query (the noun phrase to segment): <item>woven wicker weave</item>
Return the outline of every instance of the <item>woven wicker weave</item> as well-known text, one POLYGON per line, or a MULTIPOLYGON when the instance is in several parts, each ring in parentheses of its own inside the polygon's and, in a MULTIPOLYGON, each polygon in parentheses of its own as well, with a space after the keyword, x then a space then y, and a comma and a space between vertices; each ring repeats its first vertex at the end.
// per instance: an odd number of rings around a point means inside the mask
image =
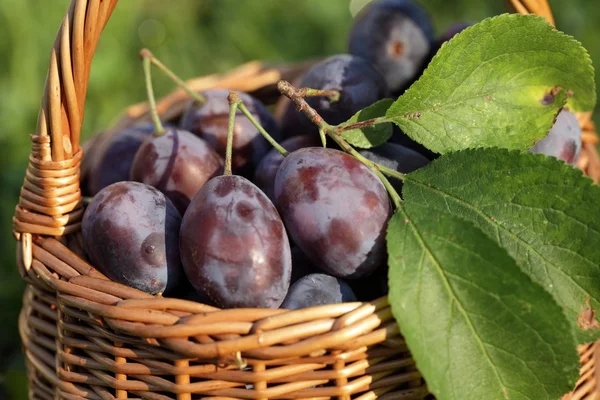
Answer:
MULTIPOLYGON (((369 303, 349 303, 296 311, 261 309, 221 310, 198 303, 152 296, 110 281, 84 261, 80 231, 83 204, 79 187, 82 152, 79 141, 90 65, 99 37, 118 0, 73 0, 59 32, 54 46, 36 134, 31 136, 32 148, 29 165, 14 219, 14 232, 18 240, 17 265, 27 285, 19 325, 28 367, 30 399, 103 399, 140 398, 153 400, 210 398, 219 399, 322 399, 334 397, 341 399, 424 399, 429 395, 395 323, 386 298, 369 303)), ((218 87, 251 92, 263 99, 273 99, 273 85, 281 78, 292 79, 307 67, 271 68, 251 62, 224 76, 208 76, 189 82, 197 90, 218 87)), ((592 399, 597 390, 595 362, 598 358, 598 344, 580 347, 582 366, 580 383, 570 399, 592 399)), ((600 161, 593 144, 596 139, 589 117, 581 116, 586 127, 584 152, 580 167, 598 180, 600 161)), ((177 91, 159 101, 159 111, 165 120, 178 118, 187 99, 183 92, 177 91)), ((141 104, 129 108, 119 123, 103 136, 147 117, 147 105, 141 104)), ((533 2, 514 2, 522 12, 541 10, 522 6, 533 2)))

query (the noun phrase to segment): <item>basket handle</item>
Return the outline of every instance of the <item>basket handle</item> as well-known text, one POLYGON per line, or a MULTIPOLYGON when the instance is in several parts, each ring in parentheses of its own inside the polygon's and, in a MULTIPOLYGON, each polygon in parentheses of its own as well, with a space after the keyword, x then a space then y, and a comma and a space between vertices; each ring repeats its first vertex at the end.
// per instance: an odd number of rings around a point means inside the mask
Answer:
POLYGON ((51 60, 40 111, 38 117, 37 134, 41 136, 49 136, 51 140, 51 161, 62 161, 70 158, 79 151, 80 138, 91 63, 100 36, 116 5, 118 0, 72 0, 67 13, 63 20, 55 41, 51 54, 51 60))
POLYGON ((550 24, 555 25, 555 21, 552 14, 551 9, 547 0, 506 0, 508 7, 513 11, 524 15, 529 14, 536 14, 545 18, 550 24))
MULTIPOLYGON (((13 221, 13 230, 19 240, 22 234, 37 234, 60 236, 78 230, 83 212, 79 182, 79 168, 82 157, 80 141, 85 102, 92 59, 101 33, 119 0, 72 0, 58 32, 51 52, 49 71, 47 76, 37 123, 37 132, 31 136, 32 146, 28 167, 13 221)), ((21 242, 30 242, 30 237, 21 242)))

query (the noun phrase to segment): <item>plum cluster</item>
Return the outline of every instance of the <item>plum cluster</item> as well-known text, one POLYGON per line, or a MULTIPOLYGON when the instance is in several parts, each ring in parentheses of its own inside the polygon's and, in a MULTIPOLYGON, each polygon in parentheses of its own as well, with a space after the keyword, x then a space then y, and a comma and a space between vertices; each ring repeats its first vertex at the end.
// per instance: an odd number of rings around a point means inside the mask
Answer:
MULTIPOLYGON (((168 125, 142 123, 94 140, 93 150, 86 156, 91 167, 83 188, 91 198, 83 217, 82 232, 87 257, 99 270, 113 280, 150 293, 194 300, 224 308, 260 307, 292 309, 343 302, 370 300, 387 294, 387 254, 384 234, 393 211, 389 194, 379 177, 357 158, 342 151, 333 143, 324 148, 315 125, 282 95, 274 117, 266 105, 248 93, 237 94, 252 120, 238 110, 231 121, 229 90, 205 90, 190 102, 182 116, 168 125), (285 151, 273 148, 258 127, 262 127, 285 151), (232 128, 232 158, 225 163, 228 137, 232 128)), ((313 91, 305 100, 330 125, 342 123, 364 108, 384 98, 397 96, 419 77, 438 46, 470 25, 461 22, 437 38, 426 11, 411 0, 383 0, 370 3, 357 17, 349 37, 348 54, 335 55, 313 65, 296 83, 313 91)), ((389 143, 359 152, 363 158, 406 174, 424 166, 437 156, 397 130, 389 143)), ((547 137, 530 149, 575 164, 581 147, 581 131, 574 115, 564 109, 547 137)), ((391 180, 391 185, 399 192, 402 182, 391 180)))

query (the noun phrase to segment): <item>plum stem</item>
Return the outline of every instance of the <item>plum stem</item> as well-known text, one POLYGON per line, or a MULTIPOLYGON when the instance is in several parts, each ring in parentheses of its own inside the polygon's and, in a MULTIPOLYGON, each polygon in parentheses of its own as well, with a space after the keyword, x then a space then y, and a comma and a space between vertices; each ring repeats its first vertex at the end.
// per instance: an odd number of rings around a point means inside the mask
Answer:
POLYGON ((153 122, 155 127, 155 131, 154 136, 158 137, 164 135, 165 131, 164 127, 161 122, 157 109, 155 97, 152 83, 151 70, 151 64, 150 59, 142 55, 143 61, 143 65, 146 87, 148 100, 150 105, 150 109, 153 122))
POLYGON ((323 148, 324 147, 328 146, 327 145, 326 139, 327 135, 326 131, 323 129, 319 128, 319 133, 321 140, 323 148))
POLYGON ((325 97, 329 98, 330 102, 333 103, 338 102, 340 98, 340 90, 328 90, 316 89, 305 87, 297 89, 297 95, 303 97, 325 97))
POLYGON ((272 137, 261 125, 254 117, 247 108, 243 102, 238 95, 239 103, 238 108, 258 130, 261 134, 279 153, 285 157, 290 153, 284 148, 274 139, 272 137))
POLYGON ((235 119, 237 110, 241 103, 241 100, 238 94, 234 92, 230 92, 228 96, 229 106, 230 104, 228 129, 225 162, 224 175, 232 175, 232 159, 233 139, 235 124, 235 119))
POLYGON ((314 108, 311 107, 302 96, 298 95, 296 88, 288 82, 283 80, 278 82, 278 90, 292 101, 298 111, 304 113, 309 120, 319 128, 320 133, 326 134, 330 137, 346 152, 353 156, 365 165, 378 176, 386 188, 397 209, 401 207, 402 200, 397 192, 382 172, 383 171, 394 172, 394 176, 400 179, 404 179, 403 175, 396 172, 371 161, 364 157, 347 142, 343 139, 337 130, 337 127, 327 124, 314 108))
POLYGON ((185 81, 180 78, 171 70, 153 55, 151 51, 147 49, 142 49, 140 55, 145 59, 149 59, 151 63, 157 67, 162 71, 200 105, 204 105, 207 101, 205 96, 199 93, 192 91, 185 81))
POLYGON ((406 174, 398 172, 398 171, 391 169, 380 164, 376 164, 381 172, 385 175, 404 181, 406 178, 406 174))

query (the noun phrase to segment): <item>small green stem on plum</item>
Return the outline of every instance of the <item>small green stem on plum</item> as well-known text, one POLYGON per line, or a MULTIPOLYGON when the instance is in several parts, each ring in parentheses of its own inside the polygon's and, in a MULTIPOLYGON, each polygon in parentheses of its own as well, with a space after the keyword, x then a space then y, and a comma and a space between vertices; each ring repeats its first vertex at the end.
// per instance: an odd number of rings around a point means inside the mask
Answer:
POLYGON ((326 147, 327 143, 326 142, 326 137, 327 135, 324 129, 320 128, 319 129, 319 134, 321 138, 322 146, 325 147, 326 147))
POLYGON ((164 135, 165 130, 160 120, 157 110, 156 102, 152 83, 151 72, 151 63, 149 58, 143 57, 143 67, 144 71, 147 94, 148 99, 150 106, 150 110, 153 122, 155 126, 155 131, 154 135, 157 137, 164 135))
POLYGON ((406 178, 406 174, 404 174, 389 168, 382 165, 377 164, 380 171, 384 174, 391 177, 404 181, 406 178))
POLYGON ((143 49, 140 53, 141 57, 145 59, 149 59, 151 63, 158 67, 162 71, 181 88, 192 98, 200 105, 204 105, 206 102, 206 97, 199 93, 192 91, 186 83, 167 67, 159 60, 147 49, 143 49))
POLYGON ((285 157, 290 153, 285 149, 274 139, 272 137, 261 125, 254 117, 249 111, 244 104, 240 98, 238 107, 240 110, 250 121, 258 130, 261 134, 279 153, 285 157))
POLYGON ((314 108, 310 107, 304 98, 297 94, 297 89, 287 81, 279 81, 277 86, 279 91, 293 102, 299 112, 303 112, 309 120, 318 127, 320 132, 326 133, 329 136, 346 152, 355 157, 375 173, 383 183, 397 208, 401 207, 402 200, 397 192, 381 171, 384 167, 369 160, 363 156, 341 137, 337 131, 337 127, 327 124, 314 108))
POLYGON ((402 207, 402 200, 398 193, 392 185, 390 181, 379 171, 375 171, 375 173, 380 179, 385 187, 391 198, 393 202, 396 209, 398 209, 402 207))
POLYGON ((297 95, 304 97, 316 97, 320 96, 329 98, 330 102, 334 103, 340 100, 340 92, 337 90, 325 90, 309 88, 305 87, 306 88, 301 88, 297 89, 297 95))
POLYGON ((229 118, 228 130, 226 150, 225 166, 224 171, 224 175, 232 175, 232 157, 233 139, 235 124, 235 119, 238 107, 241 103, 241 101, 238 94, 234 92, 230 92, 228 99, 230 105, 229 118))

